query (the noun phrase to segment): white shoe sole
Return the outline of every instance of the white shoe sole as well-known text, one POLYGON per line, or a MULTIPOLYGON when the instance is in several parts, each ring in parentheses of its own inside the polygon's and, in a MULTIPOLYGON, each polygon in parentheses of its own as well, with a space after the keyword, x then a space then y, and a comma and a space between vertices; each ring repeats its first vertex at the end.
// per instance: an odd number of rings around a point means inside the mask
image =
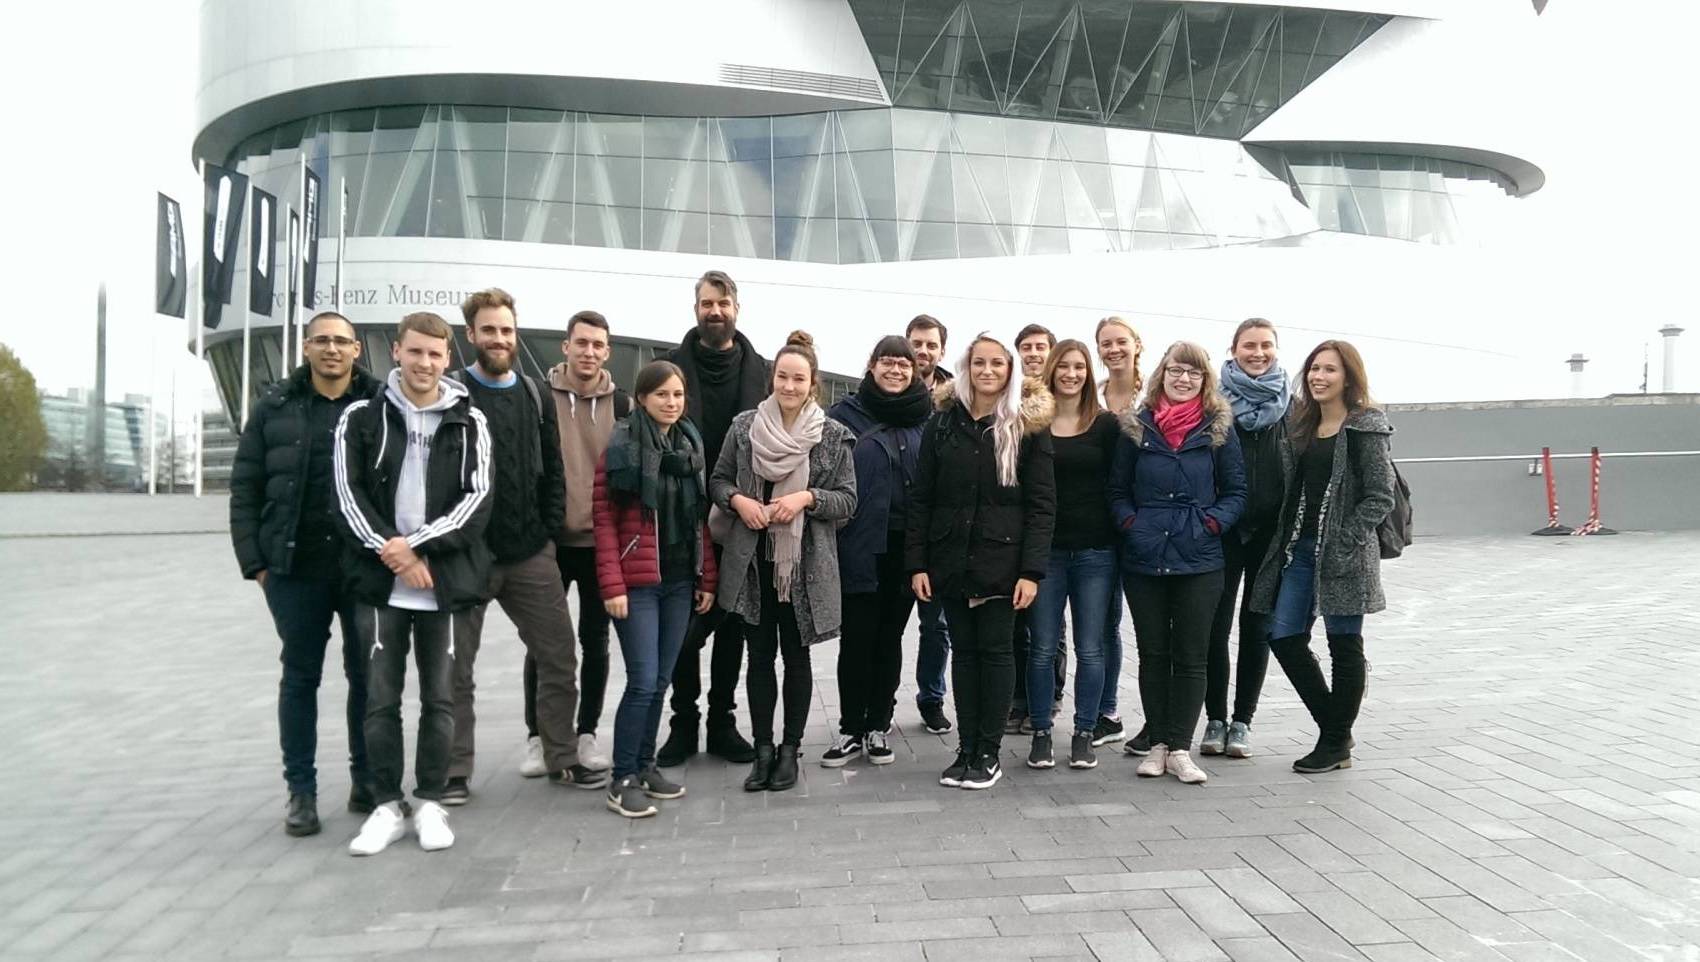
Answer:
POLYGON ((1208 756, 1218 756, 1224 754, 1224 747, 1210 743, 1201 743, 1200 748, 1200 754, 1208 756))
POLYGON ((991 788, 1002 778, 1003 772, 1001 766, 996 772, 991 775, 990 779, 982 782, 971 781, 964 779, 960 786, 964 790, 982 790, 991 788))
POLYGON ((830 758, 823 755, 819 763, 821 767, 825 768, 834 769, 845 767, 856 757, 861 753, 860 748, 856 753, 849 754, 836 758, 830 758))
POLYGON ((1071 759, 1068 764, 1068 768, 1077 770, 1092 769, 1098 767, 1098 760, 1095 758, 1088 761, 1079 761, 1071 759))
POLYGON ((613 799, 609 799, 606 803, 608 809, 621 816, 630 819, 644 818, 656 815, 659 810, 653 805, 642 811, 630 811, 625 809, 613 799))
POLYGON ((1244 759, 1252 757, 1252 751, 1248 748, 1229 748, 1225 750, 1224 755, 1229 758, 1240 759, 1244 759))
POLYGON ((888 753, 884 755, 877 756, 869 754, 864 750, 864 758, 871 764, 878 766, 889 765, 895 761, 895 757, 894 753, 888 753))
POLYGON ((1026 764, 1030 769, 1043 770, 1055 768, 1055 762, 1054 757, 1036 762, 1031 759, 1026 760, 1026 764))
POLYGON ((405 823, 397 827, 383 844, 376 847, 360 847, 358 838, 349 844, 349 854, 358 857, 366 857, 381 853, 391 845, 405 837, 406 831, 405 823))
POLYGON ((537 778, 542 777, 547 773, 547 769, 540 764, 534 767, 526 763, 519 768, 519 774, 525 778, 537 778))
POLYGON ((427 852, 439 851, 452 847, 454 843, 454 839, 452 835, 446 840, 441 839, 428 843, 423 836, 419 836, 419 844, 421 849, 427 852))
POLYGON ((1091 743, 1093 747, 1100 747, 1104 745, 1124 740, 1126 736, 1125 732, 1118 732, 1094 738, 1091 743))

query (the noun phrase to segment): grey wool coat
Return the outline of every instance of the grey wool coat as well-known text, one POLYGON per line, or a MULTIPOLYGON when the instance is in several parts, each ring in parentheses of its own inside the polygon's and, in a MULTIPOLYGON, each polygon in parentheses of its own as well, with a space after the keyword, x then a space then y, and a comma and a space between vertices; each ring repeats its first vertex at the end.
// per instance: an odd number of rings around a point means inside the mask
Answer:
MULTIPOLYGON (((1323 615, 1350 616, 1377 613, 1387 607, 1380 577, 1380 554, 1377 528, 1394 506, 1394 471, 1389 444, 1393 429, 1383 410, 1365 407, 1347 416, 1337 437, 1331 471, 1319 517, 1315 595, 1318 612, 1323 615)), ((1297 459, 1291 439, 1297 433, 1289 421, 1287 438, 1280 443, 1280 460, 1287 498, 1281 512, 1279 532, 1262 562, 1253 586, 1252 610, 1265 613, 1273 611, 1282 573, 1298 535, 1305 507, 1304 483, 1297 476, 1297 459)))
MULTIPOLYGON (((800 568, 793 583, 791 602, 803 644, 812 645, 840 635, 842 616, 836 532, 855 514, 857 499, 852 456, 855 435, 832 418, 825 419, 821 439, 810 452, 808 488, 814 496, 815 505, 806 511, 800 568)), ((735 516, 720 559, 718 605, 752 625, 761 622, 761 606, 757 552, 763 538, 738 520, 730 502, 735 493, 761 501, 765 481, 754 472, 750 433, 754 410, 735 416, 709 480, 710 501, 735 516)))

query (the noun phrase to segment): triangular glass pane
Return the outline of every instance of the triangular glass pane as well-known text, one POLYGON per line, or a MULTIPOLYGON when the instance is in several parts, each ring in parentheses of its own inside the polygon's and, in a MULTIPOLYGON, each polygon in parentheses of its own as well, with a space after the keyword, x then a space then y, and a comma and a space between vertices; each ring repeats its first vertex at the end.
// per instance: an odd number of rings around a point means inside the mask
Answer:
POLYGON ((1006 57, 994 66, 992 56, 979 35, 973 9, 964 5, 958 65, 950 94, 950 110, 973 113, 1002 114, 1003 77, 1007 69, 1006 57))
POLYGON ((1113 87, 1117 92, 1112 98, 1109 110, 1111 118, 1120 125, 1144 129, 1154 129, 1161 100, 1161 93, 1175 50, 1181 19, 1180 11, 1157 7, 1136 7, 1130 14, 1126 40, 1113 87))
POLYGON ((895 220, 897 216, 896 196, 893 184, 894 176, 891 153, 881 152, 856 152, 848 155, 857 189, 860 195, 862 208, 870 219, 889 221, 895 220))
POLYGON ((1006 158, 999 156, 967 155, 966 161, 975 186, 990 215, 992 222, 1007 225, 1014 222, 1006 158))
POLYGON ((1040 177, 1038 194, 1030 221, 1035 227, 1067 227, 1067 220, 1062 185, 1064 165, 1060 161, 1048 160, 1043 162, 1040 177))
POLYGON ((1160 174, 1160 161, 1154 138, 1148 149, 1139 191, 1134 208, 1134 216, 1132 226, 1136 233, 1167 232, 1167 219, 1160 174))
POLYGON ((1283 10, 1282 15, 1282 31, 1280 39, 1279 104, 1283 104, 1294 96, 1304 86, 1312 57, 1315 52, 1324 22, 1329 15, 1323 11, 1299 10, 1283 10))
POLYGON ((1071 9, 1045 35, 1034 20, 1024 25, 1016 46, 1015 75, 1006 103, 1005 113, 1011 115, 1051 118, 1056 117, 1062 82, 1072 47, 1074 17, 1071 9))
MULTIPOLYGON (((919 47, 913 69, 902 75, 893 103, 897 105, 942 109, 949 107, 949 97, 960 54, 966 14, 965 7, 958 7, 940 26, 939 30, 924 47, 919 47)), ((907 53, 912 35, 906 25, 903 50, 907 53)))
POLYGON ((1078 14, 1073 19, 1073 28, 1069 54, 1061 80, 1061 88, 1058 95, 1056 115, 1060 120, 1070 120, 1097 124, 1102 122, 1104 114, 1096 71, 1096 61, 1100 59, 1092 48, 1091 40, 1078 14))
POLYGON ((1227 45, 1228 35, 1235 13, 1235 7, 1223 4, 1185 4, 1188 43, 1192 68, 1195 99, 1200 102, 1199 114, 1203 113, 1203 101, 1207 100, 1217 81, 1223 59, 1229 52, 1227 45))
POLYGON ((951 170, 947 152, 929 152, 899 151, 894 158, 898 220, 906 222, 913 221, 949 222, 954 215, 954 200, 951 185, 951 170))
POLYGON ((1191 45, 1188 21, 1183 17, 1178 29, 1173 53, 1169 61, 1169 68, 1163 84, 1163 95, 1154 125, 1155 129, 1196 134, 1197 120, 1197 109, 1192 60, 1196 56, 1191 45))
POLYGON ((459 176, 456 151, 439 149, 434 158, 430 205, 427 217, 427 236, 440 237, 467 237, 464 206, 466 199, 459 176))
POLYGON ((1225 47, 1223 61, 1219 64, 1201 125, 1201 133, 1212 136, 1239 137, 1245 130, 1245 122, 1268 53, 1275 16, 1274 12, 1241 8, 1231 23, 1225 47))
POLYGON ((1034 212, 1037 205, 1041 178, 1044 168, 1044 160, 1010 157, 1006 163, 1008 178, 1011 210, 1009 222, 1019 226, 1031 225, 1034 221, 1034 212))
POLYGON ((1121 0, 1084 0, 1078 4, 1079 22, 1077 36, 1085 35, 1085 46, 1090 53, 1093 76, 1097 85, 1098 99, 1101 110, 1107 113, 1118 92, 1115 88, 1122 56, 1130 28, 1134 5, 1121 0))
POLYGON ((985 70, 1000 104, 1006 103, 1010 88, 1023 78, 1016 74, 1016 46, 1018 37, 1035 19, 1026 9, 1028 5, 1019 3, 978 4, 969 14, 970 42, 978 44, 973 56, 984 55, 985 70))
POLYGON ((953 154, 951 159, 955 189, 955 207, 953 220, 958 223, 989 224, 997 222, 992 213, 975 180, 968 158, 960 154, 953 154))

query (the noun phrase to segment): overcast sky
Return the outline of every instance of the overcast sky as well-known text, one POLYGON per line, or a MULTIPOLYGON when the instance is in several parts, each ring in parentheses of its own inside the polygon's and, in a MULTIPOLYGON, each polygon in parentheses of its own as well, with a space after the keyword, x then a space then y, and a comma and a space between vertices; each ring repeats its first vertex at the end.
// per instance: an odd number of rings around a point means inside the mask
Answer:
MULTIPOLYGON (((1579 350, 1592 358, 1588 386, 1593 394, 1634 391, 1640 386, 1644 346, 1652 345, 1652 390, 1660 389, 1658 328, 1671 321, 1691 329, 1681 388, 1699 390, 1700 338, 1686 291, 1697 268, 1693 235, 1700 209, 1692 143, 1693 39, 1700 34, 1697 5, 1659 0, 1551 0, 1547 14, 1529 24, 1526 68, 1503 67, 1474 104, 1496 122, 1528 129, 1549 179, 1541 192, 1519 202, 1509 235, 1479 255, 1492 260, 1499 289, 1457 293, 1511 304, 1503 321, 1530 356, 1552 369, 1529 393, 1562 396, 1568 383, 1561 360, 1579 350)), ((211 379, 183 347, 186 329, 151 314, 154 191, 177 196, 193 223, 198 183, 190 161, 198 35, 195 0, 99 3, 99 24, 90 23, 89 4, 8 4, 0 19, 13 43, 0 66, 12 135, 2 160, 10 193, 0 269, 11 306, 0 318, 0 341, 14 348, 50 392, 92 384, 94 311, 99 281, 109 286, 109 397, 166 389, 174 365, 183 386, 210 388, 211 379)), ((1435 371, 1436 398, 1504 395, 1452 383, 1435 371)), ((1436 340, 1468 338, 1436 317, 1436 340)))

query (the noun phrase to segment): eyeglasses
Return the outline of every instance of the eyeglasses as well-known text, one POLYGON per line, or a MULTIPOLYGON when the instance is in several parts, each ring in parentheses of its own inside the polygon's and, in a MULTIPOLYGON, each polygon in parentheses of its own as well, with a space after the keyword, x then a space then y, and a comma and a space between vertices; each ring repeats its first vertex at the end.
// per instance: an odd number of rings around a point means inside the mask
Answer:
POLYGON ((337 348, 344 349, 352 348, 357 343, 355 339, 343 336, 323 335, 317 335, 306 338, 305 343, 314 347, 323 349, 334 344, 337 348))
POLYGON ((877 367, 885 369, 909 371, 912 367, 912 363, 907 359, 899 357, 881 357, 876 362, 877 367))
POLYGON ((1198 369, 1187 366, 1171 365, 1164 368, 1167 375, 1178 380, 1201 380, 1205 373, 1198 369))

